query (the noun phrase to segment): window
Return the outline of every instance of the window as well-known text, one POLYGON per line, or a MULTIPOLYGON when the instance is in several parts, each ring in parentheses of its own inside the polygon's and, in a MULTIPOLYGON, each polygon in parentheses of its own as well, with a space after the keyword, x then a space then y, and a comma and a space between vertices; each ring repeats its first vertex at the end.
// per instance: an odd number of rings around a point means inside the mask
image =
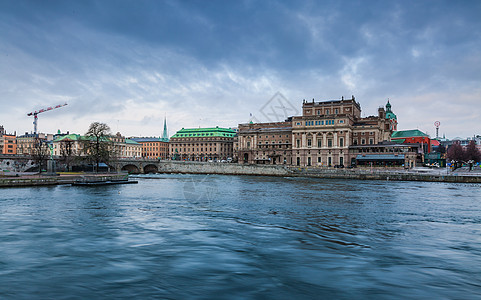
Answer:
POLYGON ((298 138, 296 141, 296 147, 299 148, 300 146, 300 141, 298 138))
POLYGON ((307 165, 310 166, 311 166, 311 157, 308 157, 307 165))
POLYGON ((364 145, 365 143, 365 139, 361 139, 361 144, 364 145))
POLYGON ((327 116, 330 112, 330 110, 328 109, 326 109, 326 114, 327 116))
POLYGON ((328 146, 329 148, 332 147, 333 142, 332 139, 328 139, 327 142, 328 142, 328 146))
POLYGON ((321 159, 320 155, 317 159, 317 162, 320 163, 321 163, 321 159))
POLYGON ((369 140, 369 144, 371 145, 374 144, 374 141, 371 137, 369 140))
POLYGON ((247 142, 247 148, 250 148, 250 142, 247 142))
POLYGON ((312 146, 312 139, 307 139, 307 146, 310 147, 312 146))
POLYGON ((316 114, 319 115, 320 115, 321 111, 320 110, 316 110, 316 114))
POLYGON ((335 114, 338 114, 339 112, 338 108, 335 109, 335 114))
POLYGON ((342 136, 339 140, 339 145, 340 147, 344 147, 344 139, 342 136))
POLYGON ((322 140, 323 139, 319 138, 317 140, 317 147, 320 148, 322 147, 322 140))

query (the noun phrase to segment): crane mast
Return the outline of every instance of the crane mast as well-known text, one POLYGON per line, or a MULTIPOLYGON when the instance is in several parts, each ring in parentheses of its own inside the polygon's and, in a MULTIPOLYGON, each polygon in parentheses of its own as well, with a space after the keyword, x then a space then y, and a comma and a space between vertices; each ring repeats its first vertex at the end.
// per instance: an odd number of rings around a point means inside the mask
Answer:
POLYGON ((65 104, 56 105, 56 106, 44 108, 37 111, 31 112, 26 115, 29 116, 34 116, 34 122, 33 120, 34 128, 34 134, 37 134, 37 130, 38 114, 52 110, 59 108, 60 108, 67 105, 67 103, 63 103, 65 104))

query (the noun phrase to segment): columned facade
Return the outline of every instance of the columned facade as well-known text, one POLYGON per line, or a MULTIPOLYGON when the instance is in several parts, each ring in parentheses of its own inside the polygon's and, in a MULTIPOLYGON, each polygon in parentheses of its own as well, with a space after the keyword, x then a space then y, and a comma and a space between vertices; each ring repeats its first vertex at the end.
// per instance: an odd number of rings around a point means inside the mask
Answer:
POLYGON ((355 163, 355 156, 349 152, 350 145, 374 145, 384 141, 389 141, 392 130, 392 122, 386 118, 384 107, 379 108, 377 116, 361 118, 361 106, 354 97, 347 99, 314 102, 303 101, 303 116, 292 117, 292 165, 303 166, 328 167, 342 167, 355 163))

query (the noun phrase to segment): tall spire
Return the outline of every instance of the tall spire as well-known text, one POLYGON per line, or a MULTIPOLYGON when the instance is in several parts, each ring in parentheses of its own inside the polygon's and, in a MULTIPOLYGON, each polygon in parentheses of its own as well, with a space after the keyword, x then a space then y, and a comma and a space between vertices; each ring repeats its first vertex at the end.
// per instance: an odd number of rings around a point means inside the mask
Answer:
POLYGON ((164 127, 163 131, 162 138, 163 141, 167 141, 169 140, 166 121, 166 115, 164 118, 164 127))

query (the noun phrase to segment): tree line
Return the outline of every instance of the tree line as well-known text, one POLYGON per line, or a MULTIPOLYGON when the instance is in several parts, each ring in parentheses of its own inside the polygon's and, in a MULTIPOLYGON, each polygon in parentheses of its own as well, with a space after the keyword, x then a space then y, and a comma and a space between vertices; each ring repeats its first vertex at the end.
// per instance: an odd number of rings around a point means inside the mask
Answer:
POLYGON ((454 163, 454 169, 461 167, 465 163, 469 164, 470 170, 473 164, 477 162, 481 162, 481 152, 477 149, 475 141, 471 140, 467 146, 463 147, 459 141, 455 141, 448 149, 447 154, 448 161, 454 163))

